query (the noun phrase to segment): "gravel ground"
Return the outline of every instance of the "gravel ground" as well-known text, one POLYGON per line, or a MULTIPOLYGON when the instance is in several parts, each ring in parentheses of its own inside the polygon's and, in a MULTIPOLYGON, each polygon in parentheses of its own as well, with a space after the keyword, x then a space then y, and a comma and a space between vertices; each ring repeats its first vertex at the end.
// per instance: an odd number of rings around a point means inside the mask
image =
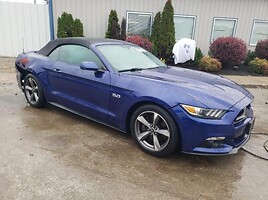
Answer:
POLYGON ((0 70, 3 71, 15 71, 14 65, 16 58, 14 57, 1 57, 0 55, 0 70))

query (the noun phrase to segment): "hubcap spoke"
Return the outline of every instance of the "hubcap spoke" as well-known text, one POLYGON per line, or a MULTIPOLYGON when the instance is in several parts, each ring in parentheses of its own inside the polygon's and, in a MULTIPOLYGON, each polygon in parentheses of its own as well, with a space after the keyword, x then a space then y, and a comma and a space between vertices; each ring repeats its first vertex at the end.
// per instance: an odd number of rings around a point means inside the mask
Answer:
POLYGON ((144 131, 146 132, 142 132, 139 136, 138 134, 138 139, 141 141, 145 140, 149 135, 150 137, 150 131, 144 131))
POLYGON ((159 115, 160 114, 154 113, 153 125, 156 125, 158 123, 159 119, 159 115))
POLYGON ((154 148, 155 150, 159 150, 161 147, 159 143, 159 141, 157 135, 154 134, 153 137, 154 148))
POLYGON ((29 81, 30 86, 33 87, 35 86, 34 82, 32 78, 30 78, 29 81))
POLYGON ((33 92, 30 96, 30 101, 33 101, 34 100, 34 96, 33 92))
POLYGON ((156 130, 156 132, 167 137, 170 137, 170 134, 168 130, 164 129, 160 129, 156 130))
POLYGON ((35 101, 37 102, 39 98, 37 94, 37 92, 32 93, 34 94, 35 101))
POLYGON ((25 90, 32 91, 32 87, 31 87, 28 85, 26 85, 25 88, 25 90))
POLYGON ((139 117, 136 119, 147 127, 150 128, 150 124, 143 116, 139 116, 139 117))

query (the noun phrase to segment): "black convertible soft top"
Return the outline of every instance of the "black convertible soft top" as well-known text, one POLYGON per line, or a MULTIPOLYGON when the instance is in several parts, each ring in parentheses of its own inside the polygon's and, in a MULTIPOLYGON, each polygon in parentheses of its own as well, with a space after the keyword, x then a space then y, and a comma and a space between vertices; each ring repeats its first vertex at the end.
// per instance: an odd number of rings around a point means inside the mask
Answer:
POLYGON ((42 48, 38 51, 36 53, 46 56, 48 56, 52 50, 53 51, 56 47, 63 45, 70 44, 74 44, 84 46, 88 48, 93 44, 95 45, 100 44, 107 44, 111 43, 116 44, 127 44, 129 43, 119 40, 110 39, 102 38, 95 38, 77 37, 72 37, 68 38, 64 38, 52 40, 49 42, 42 48))

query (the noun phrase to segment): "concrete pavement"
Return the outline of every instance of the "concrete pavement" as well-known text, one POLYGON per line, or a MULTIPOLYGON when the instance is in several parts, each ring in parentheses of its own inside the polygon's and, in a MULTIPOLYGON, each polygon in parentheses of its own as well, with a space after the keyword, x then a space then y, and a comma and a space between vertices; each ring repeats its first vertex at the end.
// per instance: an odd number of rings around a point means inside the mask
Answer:
MULTIPOLYGON (((148 155, 139 150, 129 137, 109 128, 51 106, 41 109, 35 109, 27 105, 23 93, 18 89, 13 66, 1 68, 0 61, 0 108, 1 112, 0 119, 1 126, 0 131, 0 199, 6 200, 13 199, 118 199, 213 199, 255 199, 266 200, 268 195, 268 174, 267 161, 258 158, 268 156, 263 147, 264 142, 268 139, 267 135, 253 134, 250 140, 244 148, 259 157, 253 156, 241 150, 235 155, 219 157, 207 157, 179 154, 163 159, 156 158, 148 155)), ((255 96, 254 107, 257 119, 253 130, 257 133, 268 133, 267 115, 265 115, 267 109, 268 89, 249 88, 250 92, 255 96)), ((252 77, 243 77, 237 78, 232 76, 227 78, 231 79, 246 87, 250 82, 256 85, 263 84, 263 76, 254 81, 252 77)), ((11 66, 15 63, 11 60, 11 66)))
POLYGON ((246 88, 255 88, 268 89, 268 76, 246 76, 228 75, 223 75, 223 77, 227 78, 234 81, 239 84, 246 88))

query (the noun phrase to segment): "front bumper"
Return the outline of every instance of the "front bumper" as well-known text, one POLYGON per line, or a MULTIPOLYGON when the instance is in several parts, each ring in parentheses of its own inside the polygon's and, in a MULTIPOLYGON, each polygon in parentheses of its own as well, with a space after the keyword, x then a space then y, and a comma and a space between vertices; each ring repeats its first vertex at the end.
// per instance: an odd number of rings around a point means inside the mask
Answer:
POLYGON ((193 117, 188 114, 179 106, 174 107, 173 110, 176 114, 175 115, 176 121, 180 130, 181 138, 181 148, 182 152, 190 154, 207 155, 224 155, 237 153, 240 148, 247 143, 250 138, 251 132, 254 125, 255 119, 252 108, 248 109, 246 118, 238 123, 234 123, 234 120, 237 116, 240 111, 248 105, 252 103, 252 98, 246 97, 235 105, 229 112, 224 115, 222 119, 218 120, 205 119, 193 117))
MULTIPOLYGON (((194 148, 192 152, 185 152, 183 153, 202 155, 219 155, 236 154, 240 148, 244 146, 248 141, 249 140, 251 135, 251 131, 253 128, 255 120, 255 118, 253 118, 247 125, 244 131, 243 130, 243 134, 236 138, 232 139, 226 139, 219 142, 221 142, 219 146, 219 147, 212 148, 214 147, 207 148, 205 147, 198 147, 194 148)), ((219 141, 214 141, 217 142, 219 141)))

